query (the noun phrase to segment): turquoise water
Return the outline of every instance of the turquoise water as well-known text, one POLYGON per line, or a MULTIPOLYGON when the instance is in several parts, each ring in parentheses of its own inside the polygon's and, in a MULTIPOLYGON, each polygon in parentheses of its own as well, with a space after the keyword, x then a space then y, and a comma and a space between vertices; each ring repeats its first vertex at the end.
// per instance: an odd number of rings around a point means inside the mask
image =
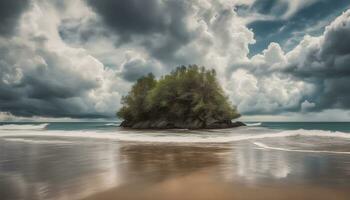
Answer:
MULTIPOLYGON (((337 131, 340 132, 350 133, 350 122, 247 122, 248 125, 276 130, 298 130, 300 129, 309 130, 337 131)), ((2 125, 7 125, 11 124, 20 125, 37 125, 45 123, 48 125, 44 128, 47 130, 65 130, 69 131, 76 130, 112 130, 119 126, 120 122, 115 122, 110 122, 0 122, 0 130, 2 125)))
POLYGON ((272 129, 291 130, 305 129, 306 130, 316 130, 333 131, 346 132, 350 132, 350 122, 262 122, 260 127, 264 127, 272 129))
MULTIPOLYGON (((116 141, 143 142, 169 143, 227 143, 248 140, 263 140, 267 142, 273 139, 277 140, 282 138, 291 140, 296 137, 307 139, 311 138, 315 138, 319 140, 324 140, 331 137, 333 140, 348 141, 350 138, 350 123, 346 122, 265 122, 247 123, 247 127, 243 127, 228 129, 206 130, 168 129, 170 130, 136 130, 119 128, 120 122, 37 122, 33 123, 29 122, 19 122, 15 123, 3 122, 0 125, 0 138, 19 137, 62 137, 67 138, 74 137, 100 139, 104 139, 116 141)), ((320 141, 312 141, 317 144, 320 141)), ((284 145, 288 147, 289 143, 284 145)))
POLYGON ((0 130, 2 125, 34 125, 47 124, 47 125, 44 130, 68 130, 66 131, 73 130, 97 130, 110 129, 119 126, 120 122, 0 122, 0 130))

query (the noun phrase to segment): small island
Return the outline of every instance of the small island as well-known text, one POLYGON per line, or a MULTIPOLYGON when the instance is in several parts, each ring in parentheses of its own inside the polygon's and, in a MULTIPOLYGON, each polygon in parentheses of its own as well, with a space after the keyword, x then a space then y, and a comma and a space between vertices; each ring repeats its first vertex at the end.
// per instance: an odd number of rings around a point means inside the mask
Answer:
POLYGON ((196 65, 178 67, 169 74, 162 77, 157 81, 152 73, 146 76, 139 78, 132 88, 128 95, 122 98, 122 108, 117 112, 117 116, 125 120, 119 125, 126 128, 141 129, 218 129, 244 126, 245 124, 241 122, 232 122, 232 120, 241 117, 236 108, 229 102, 217 80, 215 70, 208 70, 203 67, 199 67, 196 65))

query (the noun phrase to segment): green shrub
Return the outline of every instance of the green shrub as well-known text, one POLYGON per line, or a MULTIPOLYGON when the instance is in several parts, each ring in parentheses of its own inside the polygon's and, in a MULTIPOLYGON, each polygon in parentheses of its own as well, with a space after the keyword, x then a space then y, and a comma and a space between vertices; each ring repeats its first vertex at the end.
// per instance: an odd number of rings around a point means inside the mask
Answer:
POLYGON ((235 106, 232 106, 225 95, 216 78, 216 74, 215 70, 207 70, 203 67, 199 67, 196 65, 191 65, 187 67, 183 66, 177 68, 169 74, 162 77, 157 82, 152 73, 140 78, 133 86, 128 95, 122 98, 122 108, 118 111, 117 116, 129 122, 136 122, 148 120, 166 119, 170 121, 199 120, 205 124, 211 123, 211 121, 230 120, 234 119, 240 116, 237 111, 235 106))

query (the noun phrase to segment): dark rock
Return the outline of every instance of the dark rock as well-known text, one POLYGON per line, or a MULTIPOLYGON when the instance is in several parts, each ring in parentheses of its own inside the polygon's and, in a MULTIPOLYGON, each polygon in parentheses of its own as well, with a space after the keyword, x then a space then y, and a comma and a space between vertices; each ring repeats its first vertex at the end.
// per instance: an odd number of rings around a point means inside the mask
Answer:
POLYGON ((244 123, 239 121, 232 123, 232 127, 237 127, 244 126, 248 126, 244 123))
POLYGON ((129 124, 129 122, 124 120, 124 121, 121 122, 120 127, 123 127, 128 128, 132 126, 130 122, 129 124))
POLYGON ((158 120, 152 121, 152 120, 137 122, 135 123, 124 121, 120 124, 120 126, 125 128, 142 129, 221 129, 238 127, 243 126, 247 126, 242 122, 233 122, 230 120, 222 120, 220 121, 216 120, 212 120, 211 123, 206 125, 203 121, 199 120, 190 120, 171 122, 167 121, 164 119, 160 119, 158 120))

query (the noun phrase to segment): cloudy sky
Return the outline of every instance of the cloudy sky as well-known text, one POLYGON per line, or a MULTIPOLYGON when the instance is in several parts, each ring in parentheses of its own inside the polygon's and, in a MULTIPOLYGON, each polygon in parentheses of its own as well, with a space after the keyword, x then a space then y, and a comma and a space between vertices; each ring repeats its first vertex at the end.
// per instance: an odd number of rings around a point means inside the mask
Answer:
POLYGON ((127 93, 132 83, 140 76, 152 72, 158 77, 170 71, 179 65, 196 64, 216 69, 220 82, 233 104, 237 105, 240 112, 244 115, 243 120, 301 121, 305 120, 318 121, 350 121, 350 1, 344 0, 175 0, 0 0, 0 120, 25 119, 80 119, 113 118, 120 105, 120 98, 127 93))

